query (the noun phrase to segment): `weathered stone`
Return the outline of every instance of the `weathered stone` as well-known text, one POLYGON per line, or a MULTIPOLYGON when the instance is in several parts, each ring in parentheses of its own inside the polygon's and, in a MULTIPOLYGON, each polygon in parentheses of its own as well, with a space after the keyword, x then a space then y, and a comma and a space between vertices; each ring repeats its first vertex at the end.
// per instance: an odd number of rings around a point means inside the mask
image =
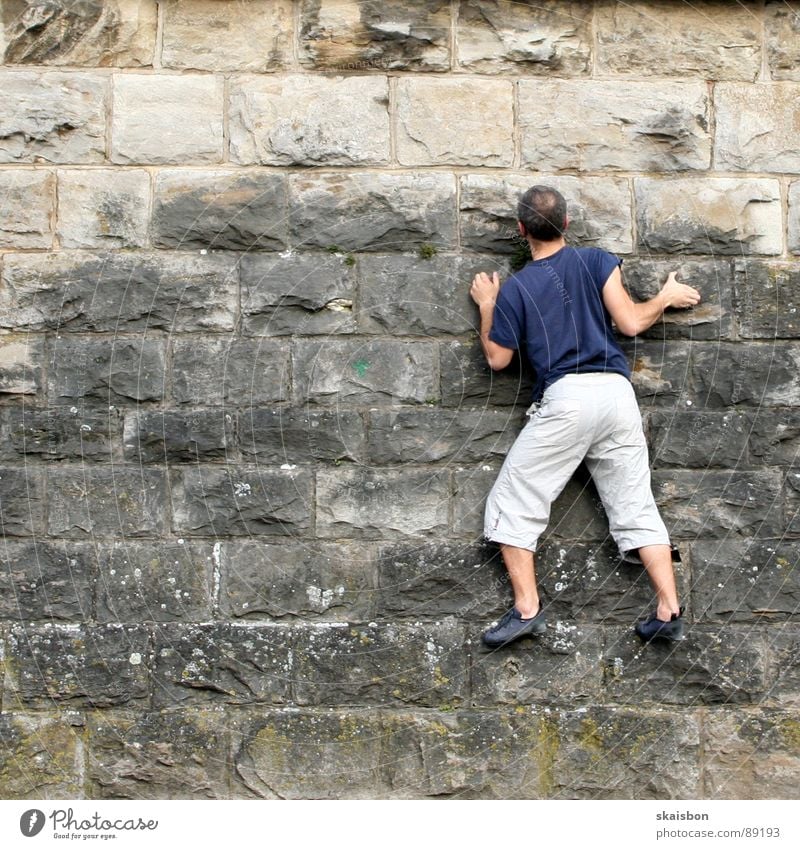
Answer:
POLYGON ((590 72, 592 36, 591 30, 592 4, 584 2, 562 2, 546 5, 521 4, 502 0, 468 0, 459 5, 457 39, 458 63, 460 67, 483 73, 513 72, 528 75, 584 76, 590 72))
POLYGON ((132 399, 138 401, 157 400, 163 398, 165 373, 165 341, 161 339, 119 336, 109 337, 82 337, 70 335, 57 337, 50 341, 48 384, 48 396, 52 404, 74 404, 77 399, 89 398, 93 400, 125 404, 132 399))
POLYGON ((445 619, 433 624, 399 624, 388 622, 353 625, 328 623, 324 625, 297 627, 294 638, 294 683, 295 701, 301 705, 320 704, 324 705, 367 704, 395 705, 399 703, 429 706, 447 705, 453 707, 465 701, 467 679, 463 652, 464 628, 453 620, 445 619))
POLYGON ((647 417, 651 448, 651 465, 656 468, 671 467, 736 469, 748 455, 748 442, 751 426, 750 420, 746 415, 734 412, 719 412, 670 410, 652 412, 647 417))
MULTIPOLYGON (((30 334, 9 334, 0 336, 0 399, 5 395, 35 395, 40 392, 43 382, 42 368, 44 361, 44 337, 30 334)), ((4 293, 4 287, 0 292, 0 298, 4 293)))
POLYGON ((637 225, 640 247, 657 252, 724 255, 780 254, 782 250, 782 233, 780 191, 778 180, 766 179, 710 178, 706 179, 659 179, 636 177, 634 183, 637 211, 637 225))
POLYGON ((242 164, 295 165, 385 165, 389 158, 389 99, 387 78, 380 76, 360 76, 328 77, 301 75, 285 75, 278 77, 255 76, 240 78, 233 82, 230 97, 230 149, 232 161, 242 164))
POLYGON ((450 4, 445 0, 428 0, 412 4, 399 0, 351 0, 343 3, 339 0, 301 0, 300 10, 299 58, 302 65, 339 71, 398 70, 437 71, 450 70, 450 4))
POLYGON ((632 339, 620 339, 620 344, 628 360, 631 370, 631 380, 640 405, 665 405, 671 408, 683 409, 692 392, 689 383, 689 356, 691 348, 686 342, 674 342, 667 346, 662 343, 651 340, 642 340, 637 337, 632 339))
POLYGON ((122 164, 171 164, 214 163, 221 162, 223 157, 223 79, 212 75, 122 74, 113 74, 113 115, 111 127, 111 161, 122 164))
POLYGON ((289 468, 278 470, 254 469, 230 466, 194 466, 175 467, 171 473, 174 530, 193 535, 231 536, 252 535, 276 535, 289 536, 310 527, 312 494, 310 472, 306 469, 289 468))
POLYGON ((179 0, 169 0, 164 6, 163 39, 161 62, 163 67, 217 71, 231 70, 246 71, 263 71, 277 69, 291 62, 292 24, 292 4, 286 0, 265 3, 261 0, 237 0, 235 11, 231 9, 230 4, 203 0, 195 0, 189 5, 179 0))
POLYGON ((156 176, 152 229, 153 242, 157 246, 184 249, 204 248, 238 250, 274 249, 284 247, 287 239, 286 201, 287 191, 283 176, 272 173, 163 169, 156 176))
POLYGON ((800 179, 789 183, 788 200, 788 249, 793 254, 800 254, 800 179))
POLYGON ((783 624, 779 628, 771 630, 768 635, 769 662, 768 666, 769 700, 777 704, 797 708, 800 704, 800 630, 796 624, 783 624))
POLYGON ((156 42, 157 12, 156 4, 147 0, 85 0, 79 3, 43 3, 32 0, 5 0, 0 21, 0 43, 4 48, 1 60, 6 64, 63 65, 97 67, 136 67, 152 65, 156 42))
POLYGON ((800 80, 800 42, 797 37, 800 32, 800 4, 795 0, 767 0, 765 7, 765 34, 767 58, 772 79, 781 80, 800 80))
POLYGON ((647 0, 633 4, 616 1, 598 5, 595 21, 597 36, 597 72, 603 74, 675 76, 685 78, 754 80, 761 67, 761 43, 760 22, 752 9, 743 4, 726 5, 723 15, 717 4, 707 2, 688 6, 684 2, 647 0))
POLYGON ((232 338, 216 339, 206 335, 202 338, 174 338, 172 342, 173 358, 172 398, 178 404, 226 405, 247 407, 284 400, 288 393, 289 363, 289 350, 287 345, 277 342, 232 338))
POLYGON ((0 470, 0 520, 4 535, 42 537, 44 530, 44 479, 43 470, 34 468, 2 466, 0 470))
MULTIPOLYGON (((508 367, 499 373, 493 372, 488 365, 477 336, 470 345, 457 341, 438 345, 441 374, 441 405, 461 409, 471 407, 482 409, 493 406, 523 405, 526 409, 530 404, 533 371, 526 357, 515 355, 508 367)), ((520 409, 520 422, 524 412, 520 409)))
POLYGON ((795 799, 797 785, 800 778, 800 729, 796 712, 768 711, 754 713, 739 711, 710 711, 705 718, 703 747, 706 760, 705 779, 708 798, 721 799, 795 799))
POLYGON ((87 545, 70 543, 58 545, 42 539, 32 542, 5 540, 1 560, 3 568, 0 572, 0 619, 21 620, 70 620, 79 621, 92 618, 92 592, 95 571, 93 551, 87 545))
POLYGON ((220 613, 224 617, 348 621, 369 619, 374 606, 375 579, 369 551, 362 544, 313 542, 296 543, 285 541, 274 543, 236 541, 220 543, 217 556, 220 575, 220 613))
POLYGON ((238 423, 240 449, 243 455, 255 457, 259 462, 289 464, 313 460, 338 462, 344 460, 359 461, 365 454, 365 427, 360 412, 343 410, 319 411, 291 408, 263 409, 252 408, 240 413, 238 423))
POLYGON ((783 481, 784 520, 782 526, 782 535, 793 537, 800 534, 800 472, 794 469, 784 472, 783 481))
POLYGON ((0 207, 0 248, 28 249, 33 248, 51 248, 53 239, 51 217, 54 204, 55 178, 52 172, 36 170, 1 170, 0 175, 0 195, 3 199, 3 203, 0 207))
POLYGON ((175 252, 140 252, 76 253, 59 251, 50 253, 21 253, 5 255, 0 293, 0 326, 29 329, 118 331, 138 329, 162 329, 174 332, 204 330, 215 332, 234 330, 238 300, 238 276, 233 255, 227 254, 200 255, 175 252))
POLYGON ((146 245, 150 197, 150 175, 143 169, 119 170, 73 170, 61 169, 58 176, 58 220, 57 231, 61 248, 134 248, 146 245))
POLYGON ((227 459, 234 450, 234 427, 232 414, 220 409, 188 411, 155 411, 130 412, 125 415, 123 438, 123 452, 125 459, 142 463, 161 463, 174 461, 198 462, 217 459, 227 459))
POLYGON ((431 165, 512 166, 514 158, 514 139, 513 90, 511 80, 472 79, 465 87, 463 79, 401 77, 398 81, 396 114, 397 120, 397 157, 400 164, 408 166, 431 165))
POLYGON ((80 799, 83 793, 82 778, 83 747, 80 733, 64 714, 54 717, 4 711, 0 716, 0 747, 3 753, 2 769, 0 775, 3 799, 80 799))
POLYGON ((250 704, 255 703, 280 704, 288 701, 290 684, 295 676, 296 663, 293 659, 291 629, 277 625, 246 625, 234 623, 212 623, 208 624, 162 624, 155 626, 154 706, 167 707, 205 703, 250 704))
POLYGON ((330 253, 292 253, 288 255, 251 253, 243 256, 240 264, 242 325, 246 334, 264 336, 349 333, 355 331, 356 323, 353 309, 356 289, 355 261, 353 257, 330 253))
POLYGON ((455 246, 456 238, 454 177, 444 173, 423 172, 411 173, 356 173, 347 174, 290 174, 290 230, 293 243, 298 246, 330 248, 335 245, 348 250, 379 250, 408 251, 429 244, 438 249, 447 249, 455 246))
POLYGON ((163 470, 120 466, 52 466, 47 467, 48 505, 48 532, 55 536, 75 538, 90 537, 135 537, 165 534, 168 529, 166 476, 163 470))
POLYGON ((339 405, 354 401, 364 404, 399 404, 433 402, 438 398, 438 361, 436 344, 428 342, 409 342, 385 339, 367 339, 355 341, 334 338, 326 341, 304 340, 295 344, 292 360, 294 399, 296 404, 316 403, 328 405, 339 405))
POLYGON ((106 107, 108 80, 107 76, 58 72, 4 71, 0 77, 0 163, 18 162, 97 163, 105 160, 106 107))
POLYGON ((750 454, 754 461, 766 464, 790 467, 795 464, 800 452, 800 411, 792 409, 767 409, 762 408, 748 415, 750 425, 748 431, 750 454))
POLYGON ((89 713, 87 721, 90 738, 87 761, 88 799, 228 799, 228 766, 229 722, 219 709, 188 708, 148 713, 116 710, 89 713))
POLYGON ((702 82, 655 82, 627 81, 622 86, 618 81, 522 80, 519 84, 520 108, 519 117, 522 163, 540 171, 571 169, 590 171, 605 169, 673 172, 708 168, 711 162, 710 107, 707 86, 702 82))
POLYGON ((358 467, 353 469, 319 470, 316 476, 316 533, 320 538, 337 537, 380 538, 392 535, 436 534, 446 532, 448 524, 449 474, 446 470, 422 470, 414 469, 392 470, 358 467))
POLYGON ((736 294, 736 307, 740 338, 799 338, 800 334, 800 271, 796 263, 775 261, 739 260, 734 263, 736 294))
POLYGON ((617 178, 607 178, 562 176, 508 175, 501 178, 479 174, 470 174, 460 177, 461 242, 463 246, 475 250, 503 253, 514 253, 520 245, 516 223, 518 201, 522 193, 533 185, 544 183, 557 189, 566 198, 569 221, 568 232, 570 242, 578 246, 597 246, 616 253, 630 253, 633 247, 632 240, 631 198, 628 181, 617 178))
POLYGON ((142 625, 39 625, 20 624, 12 626, 8 635, 7 648, 8 655, 3 702, 4 709, 26 707, 37 709, 58 709, 64 706, 102 708, 133 702, 141 704, 149 699, 149 678, 152 659, 148 633, 142 625))

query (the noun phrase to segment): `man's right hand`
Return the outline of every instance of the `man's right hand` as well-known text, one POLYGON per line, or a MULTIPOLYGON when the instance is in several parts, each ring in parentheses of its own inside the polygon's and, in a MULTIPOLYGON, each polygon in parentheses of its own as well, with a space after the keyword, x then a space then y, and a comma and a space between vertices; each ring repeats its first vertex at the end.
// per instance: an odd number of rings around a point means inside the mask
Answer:
POLYGON ((701 298, 699 291, 688 285, 678 282, 675 276, 677 272, 670 272, 667 280, 661 290, 660 294, 663 300, 664 308, 668 307, 685 308, 694 306, 700 302, 701 298))

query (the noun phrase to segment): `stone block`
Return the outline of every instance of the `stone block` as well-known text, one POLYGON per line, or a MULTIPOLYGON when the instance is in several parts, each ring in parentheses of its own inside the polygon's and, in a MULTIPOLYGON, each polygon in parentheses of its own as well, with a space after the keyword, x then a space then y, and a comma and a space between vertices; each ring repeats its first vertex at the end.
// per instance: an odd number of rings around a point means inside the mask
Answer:
POLYGON ((44 478, 43 470, 35 468, 4 466, 0 468, 0 520, 4 535, 41 537, 44 531, 45 513, 44 478))
POLYGON ((3 199, 3 204, 0 208, 0 248, 23 249, 48 248, 52 247, 53 237, 51 220, 55 194, 55 177, 52 172, 37 170, 1 170, 0 175, 0 195, 3 199))
POLYGON ((0 163, 102 163, 105 159, 106 105, 109 82, 105 75, 50 71, 5 71, 0 72, 0 163))
POLYGON ((450 4, 445 0, 426 0, 412 4, 398 0, 300 0, 299 61, 303 66, 336 71, 404 70, 427 71, 445 71, 450 69, 450 4))
POLYGON ((782 219, 779 184, 777 180, 762 178, 712 178, 697 180, 685 178, 663 179, 636 177, 634 181, 639 247, 660 253, 731 255, 773 255, 782 253, 782 219))
POLYGON ((98 575, 96 619, 100 622, 128 622, 135 623, 152 622, 209 620, 211 616, 213 601, 213 554, 211 544, 197 541, 131 541, 102 543, 97 546, 98 575))
POLYGON ((562 2, 544 5, 522 4, 501 0, 468 0, 459 5, 457 37, 458 67, 481 73, 522 73, 526 75, 569 77, 588 75, 591 71, 592 35, 591 28, 592 4, 584 2, 562 2))
POLYGON ((332 624, 297 627, 294 638, 294 700, 300 705, 387 705, 410 704, 433 707, 443 705, 454 707, 465 701, 467 685, 463 627, 453 620, 443 619, 434 625, 418 623, 403 624, 390 622, 362 624, 332 624))
POLYGON ((360 544, 345 542, 282 542, 268 543, 244 540, 218 543, 217 561, 220 575, 220 615, 243 620, 247 618, 310 621, 358 621, 368 619, 374 607, 375 577, 370 551, 360 544))
POLYGON ((149 636, 144 626, 115 624, 105 625, 31 625, 26 623, 12 626, 7 639, 7 661, 3 704, 4 710, 26 708, 54 710, 66 707, 90 707, 105 708, 131 703, 141 706, 146 705, 150 696, 150 669, 152 662, 149 636))
POLYGON ((800 535, 800 473, 795 467, 784 474, 783 481, 783 504, 784 518, 782 529, 790 538, 800 535))
POLYGON ((140 67, 152 65, 156 43, 157 5, 149 0, 90 0, 86 2, 42 4, 33 0, 16 0, 5 4, 0 22, 0 42, 3 46, 2 61, 6 65, 17 64, 100 67, 140 67))
POLYGON ((788 248, 791 253, 796 255, 800 253, 800 180, 795 180, 789 184, 788 195, 788 248))
POLYGON ((800 704, 800 630, 796 624, 786 624, 769 631, 767 642, 769 658, 768 666, 769 696, 770 702, 796 709, 800 704))
POLYGON ((57 336, 49 342, 48 398, 53 405, 77 405, 85 399, 96 405, 98 401, 124 405, 132 401, 160 400, 164 394, 165 366, 165 340, 154 338, 115 336, 82 337, 77 335, 57 336))
POLYGON ((432 172, 400 173, 356 173, 347 174, 333 173, 326 174, 300 173, 290 175, 290 232, 293 244, 297 246, 331 248, 335 246, 348 250, 412 251, 429 244, 440 250, 454 247, 456 242, 455 199, 455 186, 452 174, 432 172))
POLYGON ((684 409, 693 396, 690 381, 689 355, 695 349, 686 342, 673 342, 668 345, 654 340, 644 340, 637 337, 619 339, 621 347, 627 358, 631 371, 631 380, 640 405, 667 406, 673 408, 684 409))
POLYGON ((767 59, 772 80, 800 80, 800 43, 797 38, 800 31, 800 4, 795 0, 767 0, 765 7, 765 36, 767 59))
POLYGON ((302 468, 270 469, 254 469, 230 465, 220 466, 196 465, 173 468, 171 472, 174 530, 189 535, 215 536, 268 535, 292 536, 309 528, 311 524, 312 484, 310 471, 302 468))
POLYGON ((800 269, 796 263, 779 261, 737 260, 734 264, 735 273, 734 278, 736 290, 736 310, 739 327, 739 336, 745 338, 800 338, 800 269))
POLYGON ((133 248, 145 246, 147 240, 148 212, 150 205, 150 175, 143 169, 120 170, 116 169, 77 170, 61 169, 58 175, 58 218, 57 231, 61 248, 133 248))
POLYGON ((168 68, 216 71, 249 71, 260 72, 280 69, 292 61, 292 4, 286 0, 265 3, 261 0, 237 0, 235 11, 228 4, 206 0, 195 0, 190 4, 176 0, 169 0, 164 6, 161 65, 168 68))
POLYGON ((295 676, 290 629, 279 625, 246 625, 233 623, 183 624, 174 623, 155 625, 154 706, 165 707, 200 704, 282 704, 288 700, 290 683, 295 676))
POLYGON ((285 247, 287 235, 286 203, 287 191, 284 176, 269 172, 214 170, 161 169, 157 174, 151 231, 154 245, 185 250, 209 248, 216 250, 271 250, 285 247))
POLYGON ((86 774, 88 786, 87 798, 98 799, 156 800, 161 799, 229 799, 228 776, 229 725, 225 715, 217 709, 187 708, 154 712, 136 712, 116 709, 90 712, 87 717, 89 739, 86 774))
POLYGON ((711 161, 710 108, 707 86, 703 81, 672 82, 626 81, 624 85, 614 80, 554 80, 523 80, 519 82, 521 152, 523 164, 539 171, 574 169, 581 171, 611 170, 662 171, 670 172, 708 169, 711 161))
POLYGON ((316 534, 321 538, 348 537, 371 539, 397 535, 440 534, 447 532, 449 503, 449 474, 447 470, 410 468, 397 470, 363 467, 320 470, 316 474, 316 534))
MULTIPOLYGON (((36 395, 42 390, 43 378, 42 368, 44 361, 44 336, 21 334, 0 335, 0 397, 14 395, 36 395)), ((0 298, 5 290, 0 288, 0 298)))
POLYGON ((232 161, 244 165, 385 165, 389 162, 390 146, 388 80, 382 76, 329 76, 288 74, 278 77, 259 76, 241 77, 232 81, 230 99, 230 153, 232 161))
POLYGON ((392 339, 362 339, 355 341, 333 338, 322 341, 302 340, 295 343, 292 358, 293 387, 295 404, 345 405, 353 402, 363 404, 410 404, 433 403, 438 399, 438 353, 436 344, 431 342, 410 342, 392 339))
POLYGON ((356 328, 354 305, 356 294, 356 259, 336 253, 292 253, 288 255, 250 253, 243 256, 240 264, 242 325, 244 334, 264 336, 353 333, 356 328))
POLYGON ((40 539, 36 541, 6 539, 0 561, 3 567, 0 573, 0 619, 28 621, 32 620, 79 621, 91 618, 93 589, 95 577, 95 556, 90 547, 80 543, 56 543, 40 539))
POLYGON ((210 405, 228 405, 246 408, 262 404, 285 400, 288 394, 289 366, 289 347, 281 342, 233 338, 191 337, 173 337, 172 344, 172 399, 179 404, 210 405))
POLYGON ((707 469, 712 468, 735 469, 748 460, 748 443, 751 427, 750 417, 734 412, 717 412, 698 410, 651 411, 647 417, 651 448, 651 463, 654 468, 674 467, 707 469))
MULTIPOLYGON (((15 253, 6 255, 2 275, 3 287, 0 291, 0 326, 33 330, 47 329, 74 331, 115 331, 161 329, 173 332, 202 330, 216 332, 234 330, 238 302, 238 275, 233 254, 200 255, 177 252, 57 252, 46 253, 15 253)), ((153 345, 157 341, 151 338, 146 344, 153 345)), ((69 344, 62 340, 55 345, 69 344)))
POLYGON ((361 415, 358 411, 336 410, 316 410, 283 407, 274 409, 253 408, 238 414, 239 449, 246 458, 251 456, 261 463, 292 464, 311 461, 332 461, 337 464, 341 461, 359 461, 365 456, 365 425, 361 415))
POLYGON ((514 159, 514 137, 513 90, 511 81, 475 78, 470 80, 468 85, 460 78, 430 78, 409 76, 398 79, 396 116, 397 120, 397 157, 400 164, 406 166, 439 165, 446 164, 455 165, 512 167, 514 159))
POLYGON ((235 450, 234 416, 220 408, 207 410, 179 411, 150 410, 125 413, 123 440, 123 455, 126 460, 142 463, 199 462, 228 459, 235 450))
POLYGON ((776 409, 762 408, 752 412, 748 416, 750 424, 748 432, 750 453, 753 462, 788 467, 794 466, 800 451, 800 412, 792 409, 776 409))
POLYGON ((597 48, 596 72, 603 75, 646 76, 652 75, 717 80, 754 80, 761 67, 761 24, 753 10, 746 5, 737 4, 726 8, 724 15, 719 14, 718 4, 706 2, 689 6, 683 3, 647 1, 632 4, 615 1, 599 5, 595 21, 598 41, 597 48))
POLYGON ((629 254, 633 249, 632 238, 631 197, 628 181, 618 178, 579 177, 556 175, 539 176, 530 173, 499 176, 469 174, 460 176, 461 245, 472 250, 508 254, 518 251, 520 243, 516 223, 519 197, 531 186, 543 183, 558 190, 566 198, 569 221, 568 232, 570 243, 579 246, 598 246, 615 253, 629 254))
POLYGON ((223 156, 223 79, 214 75, 123 74, 113 74, 113 116, 111 126, 111 160, 118 164, 193 164, 222 162, 223 156))
POLYGON ((477 335, 469 345, 460 341, 442 342, 439 346, 439 357, 441 373, 441 405, 445 407, 484 409, 488 407, 504 407, 519 405, 519 422, 523 420, 525 410, 530 406, 533 377, 533 370, 526 358, 515 354, 509 366, 499 372, 494 372, 488 367, 477 335))
POLYGON ((48 505, 48 533, 55 536, 71 538, 121 537, 135 537, 159 535, 167 532, 167 484, 165 472, 157 469, 120 466, 64 466, 50 465, 47 469, 48 505))

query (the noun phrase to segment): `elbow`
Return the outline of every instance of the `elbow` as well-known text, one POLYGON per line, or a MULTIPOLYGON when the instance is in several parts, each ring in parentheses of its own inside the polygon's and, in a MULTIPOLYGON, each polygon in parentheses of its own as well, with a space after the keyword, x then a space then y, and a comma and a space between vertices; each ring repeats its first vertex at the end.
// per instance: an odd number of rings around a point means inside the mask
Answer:
POLYGON ((621 323, 617 323, 617 330, 624 335, 628 337, 635 337, 645 328, 641 326, 639 322, 633 321, 626 321, 621 323))

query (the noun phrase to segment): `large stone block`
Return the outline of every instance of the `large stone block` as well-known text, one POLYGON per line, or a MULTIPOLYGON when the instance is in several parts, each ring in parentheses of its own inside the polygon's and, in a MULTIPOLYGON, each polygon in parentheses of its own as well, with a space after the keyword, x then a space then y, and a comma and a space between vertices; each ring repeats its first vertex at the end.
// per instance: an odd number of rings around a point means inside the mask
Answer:
MULTIPOLYGON (((73 331, 114 331, 160 329, 174 332, 204 330, 213 332, 234 330, 238 302, 238 275, 233 254, 200 255, 175 252, 58 252, 49 253, 15 253, 6 255, 2 275, 3 287, 0 291, 0 326, 33 330, 47 329, 73 331)), ((56 347, 70 342, 58 341, 56 347)))
POLYGON ((640 404, 663 406, 682 409, 691 402, 691 394, 689 356, 694 349, 686 342, 673 342, 668 345, 652 340, 642 340, 637 337, 630 339, 620 339, 621 346, 628 360, 631 371, 631 380, 640 404))
POLYGON ((61 169, 58 175, 58 232, 60 248, 134 248, 146 245, 150 197, 150 175, 143 169, 117 170, 75 170, 61 169))
POLYGON ((779 183, 776 179, 711 178, 700 180, 635 177, 634 181, 639 247, 661 253, 678 253, 724 255, 773 255, 782 253, 782 218, 779 183))
POLYGON ((48 503, 48 531, 51 535, 70 538, 133 537, 160 535, 168 530, 166 476, 163 470, 121 466, 61 466, 51 465, 47 469, 48 503))
POLYGON ((581 178, 566 176, 508 175, 501 177, 478 174, 469 174, 461 177, 460 204, 462 245, 470 249, 490 252, 513 253, 519 250, 520 242, 516 225, 518 201, 523 192, 532 186, 541 183, 551 186, 563 194, 566 200, 569 219, 568 231, 570 242, 578 246, 597 246, 616 253, 629 253, 633 250, 632 238, 631 197, 628 181, 617 178, 581 178))
POLYGON ((793 409, 777 409, 761 408, 749 414, 750 427, 748 431, 750 451, 750 455, 754 462, 791 468, 795 464, 800 453, 800 411, 793 409))
POLYGON ((588 75, 591 71, 592 36, 591 30, 592 4, 584 2, 560 2, 556 4, 523 4, 501 0, 467 0, 458 6, 457 53, 459 67, 482 73, 503 73, 507 72, 564 77, 588 75))
POLYGON ((7 639, 6 677, 3 698, 3 710, 25 707, 36 709, 62 709, 66 706, 104 708, 132 702, 141 706, 149 702, 152 655, 148 633, 142 625, 39 625, 21 624, 12 626, 7 639))
POLYGON ((195 465, 174 468, 171 473, 174 530, 189 535, 215 536, 268 535, 292 536, 310 527, 312 503, 311 474, 307 469, 293 467, 279 470, 255 469, 230 466, 195 465))
POLYGON ((765 7, 765 35, 767 58, 772 79, 800 81, 800 41, 798 37, 800 30, 800 4, 795 0, 767 0, 765 7))
POLYGON ((299 59, 302 65, 336 71, 396 70, 443 71, 450 69, 450 4, 445 0, 426 0, 412 4, 399 0, 300 0, 299 59))
POLYGON ((85 462, 105 459, 112 455, 121 433, 121 419, 117 410, 97 411, 86 411, 81 415, 77 408, 52 407, 43 409, 5 406, 0 409, 0 460, 18 460, 26 456, 39 457, 46 460, 79 459, 85 462))
POLYGON ((64 72, 4 71, 0 73, 0 163, 23 162, 79 163, 84 164, 103 162, 105 158, 106 104, 109 84, 107 76, 64 72))
POLYGON ((13 0, 4 3, 0 20, 0 45, 4 46, 0 60, 6 64, 103 67, 138 67, 152 65, 156 45, 157 5, 149 0, 85 0, 79 3, 41 3, 34 0, 13 0))
POLYGON ((297 405, 311 403, 337 406, 354 402, 362 404, 410 404, 433 403, 438 399, 438 353, 436 344, 429 342, 409 342, 391 339, 366 339, 354 341, 333 338, 325 341, 303 340, 295 343, 292 359, 294 400, 297 405))
POLYGON ((232 414, 219 409, 188 411, 171 411, 153 410, 125 413, 123 438, 123 456, 128 460, 143 463, 198 462, 213 460, 225 460, 235 453, 234 419, 232 414))
POLYGON ((55 178, 52 172, 36 170, 1 170, 0 175, 0 196, 4 200, 0 210, 0 248, 9 249, 51 248, 53 240, 51 217, 54 204, 55 178))
POLYGON ((795 624, 785 624, 770 631, 767 640, 769 659, 768 671, 769 691, 769 702, 793 708, 800 708, 800 628, 795 624))
POLYGON ((736 308, 740 337, 773 339, 778 338, 800 338, 800 269, 796 262, 739 260, 735 264, 736 308))
POLYGON ((363 621, 371 616, 375 603, 375 572, 370 551, 360 543, 340 542, 263 542, 243 541, 217 543, 215 555, 220 577, 219 601, 220 613, 224 617, 286 620, 363 621))
POLYGON ((356 284, 355 259, 338 253, 292 253, 284 254, 249 253, 243 256, 240 264, 242 325, 244 334, 265 336, 352 333, 356 327, 354 304, 356 296, 356 284))
POLYGON ((735 469, 748 459, 748 441, 751 429, 751 422, 748 416, 734 412, 715 412, 699 410, 652 411, 647 417, 651 448, 651 463, 653 467, 714 468, 735 469))
MULTIPOLYGON (((441 405, 447 407, 484 409, 493 406, 511 406, 519 404, 526 410, 530 405, 533 371, 526 358, 515 355, 508 367, 498 373, 491 370, 487 363, 477 335, 470 345, 459 341, 439 344, 439 357, 441 373, 441 405)), ((523 409, 519 409, 519 416, 522 421, 523 409)))
POLYGON ((294 246, 331 248, 336 246, 349 250, 371 250, 412 251, 429 244, 439 249, 453 248, 456 242, 455 185, 453 176, 445 173, 424 172, 410 173, 355 173, 346 174, 290 174, 290 231, 294 246))
MULTIPOLYGON (((44 379, 43 374, 45 340, 43 336, 19 333, 19 334, 0 335, 0 397, 14 395, 36 395, 41 391, 44 379)), ((0 298, 5 294, 5 288, 0 290, 0 298)))
POLYGON ((89 799, 229 799, 228 776, 229 723, 218 709, 187 708, 154 712, 139 712, 116 710, 89 713, 87 717, 88 737, 86 773, 89 799))
POLYGON ((690 5, 680 2, 639 1, 634 4, 614 1, 598 5, 595 26, 598 38, 596 65, 597 72, 604 75, 665 76, 719 80, 739 79, 752 81, 761 70, 761 24, 755 12, 745 4, 727 4, 722 15, 717 3, 707 2, 690 5))
POLYGON ((409 469, 396 470, 362 467, 350 469, 318 470, 316 477, 316 532, 319 537, 385 538, 385 536, 446 533, 448 526, 449 492, 449 474, 447 470, 409 469))
POLYGON ((232 82, 230 98, 230 146, 231 160, 240 164, 293 165, 384 165, 388 163, 390 148, 388 80, 382 76, 357 76, 325 77, 314 75, 287 75, 275 78, 260 76, 239 78, 232 82))
POLYGON ((29 536, 40 537, 44 534, 45 511, 44 480, 43 470, 35 468, 2 466, 0 470, 0 520, 4 535, 15 536, 29 536))
POLYGON ((711 163, 710 106, 705 82, 655 82, 627 81, 622 86, 618 81, 523 80, 519 83, 521 151, 523 164, 539 171, 574 169, 586 171, 605 170, 677 171, 707 169, 711 163))
POLYGON ((235 12, 229 4, 205 0, 195 0, 190 4, 176 0, 170 0, 164 4, 161 61, 162 67, 214 71, 252 71, 259 72, 278 69, 291 62, 292 50, 292 4, 286 0, 265 3, 261 0, 237 0, 235 12))
POLYGON ((212 75, 113 74, 113 115, 111 127, 111 161, 120 164, 168 164, 219 163, 223 157, 223 79, 212 75))
POLYGON ((513 82, 507 80, 411 77, 398 79, 396 116, 397 120, 397 158, 400 165, 411 166, 451 164, 458 165, 512 167, 514 158, 513 82))

